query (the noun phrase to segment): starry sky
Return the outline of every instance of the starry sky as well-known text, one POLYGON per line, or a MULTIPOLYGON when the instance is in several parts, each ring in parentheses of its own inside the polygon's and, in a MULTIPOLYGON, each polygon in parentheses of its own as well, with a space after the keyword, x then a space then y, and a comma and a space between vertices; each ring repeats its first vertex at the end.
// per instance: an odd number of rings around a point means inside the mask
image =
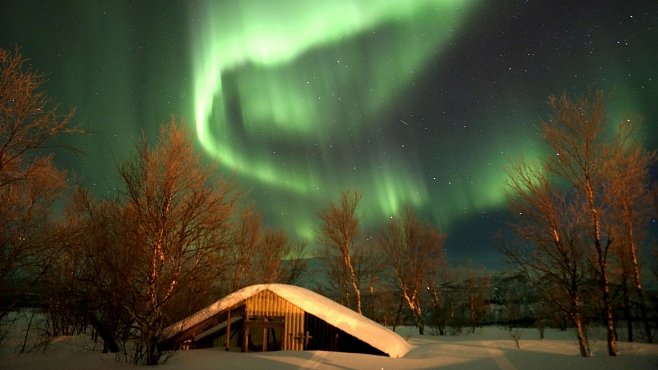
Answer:
POLYGON ((407 206, 447 234, 448 259, 458 263, 468 258, 486 266, 496 266, 500 259, 491 238, 505 223, 505 166, 521 156, 531 160, 544 153, 538 132, 540 119, 547 117, 546 96, 564 92, 579 95, 603 88, 609 96, 609 111, 613 121, 639 115, 647 122, 642 136, 647 148, 658 149, 658 2, 595 0, 516 1, 508 0, 397 0, 75 1, 4 0, 0 6, 0 48, 20 47, 31 66, 49 75, 45 88, 62 109, 77 107, 76 122, 91 134, 61 140, 83 151, 58 153, 57 163, 75 174, 81 182, 99 196, 112 195, 117 187, 116 164, 134 153, 135 142, 143 133, 152 138, 172 113, 185 118, 201 156, 219 163, 218 171, 237 181, 259 208, 268 224, 285 229, 293 239, 306 240, 312 248, 318 213, 346 189, 363 193, 359 216, 368 235, 407 206))

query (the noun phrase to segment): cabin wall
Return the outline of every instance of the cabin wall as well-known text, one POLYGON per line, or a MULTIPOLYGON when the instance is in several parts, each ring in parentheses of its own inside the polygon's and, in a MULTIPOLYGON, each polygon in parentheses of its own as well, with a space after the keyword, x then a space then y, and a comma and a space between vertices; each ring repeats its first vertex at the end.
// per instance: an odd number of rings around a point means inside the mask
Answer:
POLYGON ((251 297, 246 300, 246 313, 247 317, 251 317, 266 316, 264 317, 278 316, 284 318, 284 328, 281 348, 284 350, 304 350, 304 311, 286 300, 268 290, 264 290, 251 297))

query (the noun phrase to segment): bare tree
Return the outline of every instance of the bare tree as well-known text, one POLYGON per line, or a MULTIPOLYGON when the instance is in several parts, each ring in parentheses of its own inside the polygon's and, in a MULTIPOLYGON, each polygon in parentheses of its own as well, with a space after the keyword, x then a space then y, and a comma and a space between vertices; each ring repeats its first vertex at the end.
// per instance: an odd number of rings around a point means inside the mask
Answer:
MULTIPOLYGON (((117 297, 119 316, 132 324, 132 361, 153 365, 158 363, 162 354, 157 344, 164 339, 164 329, 177 319, 178 304, 182 301, 192 305, 195 300, 206 299, 223 267, 223 257, 230 241, 229 222, 233 207, 232 188, 216 176, 213 168, 202 165, 200 158, 195 154, 188 133, 172 119, 169 125, 162 125, 158 146, 150 146, 145 139, 138 147, 137 157, 120 166, 119 170, 124 190, 107 207, 107 224, 100 232, 99 240, 92 240, 89 266, 97 269, 98 286, 105 287, 103 280, 114 281, 122 278, 128 283, 120 285, 121 297, 117 297)), ((86 274, 89 278, 93 279, 93 274, 86 274)))
POLYGON ((649 177, 649 167, 655 162, 656 156, 655 152, 646 152, 641 145, 634 140, 634 131, 631 120, 620 125, 614 144, 609 153, 606 172, 610 176, 610 180, 606 185, 605 192, 606 202, 611 205, 611 228, 617 242, 612 251, 618 260, 623 294, 623 306, 628 329, 628 340, 633 342, 633 327, 631 309, 631 294, 627 285, 632 284, 637 301, 644 324, 645 334, 648 342, 653 343, 653 337, 647 312, 646 303, 642 286, 638 255, 639 243, 645 236, 650 207, 648 200, 652 198, 649 177))
POLYGON ((73 199, 79 205, 87 193, 81 189, 77 189, 69 197, 69 203, 64 210, 65 216, 59 218, 51 247, 58 251, 57 255, 53 255, 48 269, 40 286, 44 290, 47 300, 45 300, 49 327, 49 334, 53 336, 81 334, 87 327, 87 305, 89 297, 83 294, 85 287, 77 278, 84 259, 82 246, 88 230, 85 226, 86 211, 81 208, 75 209, 73 199))
POLYGON ((430 278, 428 284, 428 291, 431 304, 431 324, 434 330, 440 335, 445 335, 448 324, 455 322, 456 306, 454 295, 456 277, 456 273, 448 266, 447 261, 439 261, 440 264, 436 270, 436 276, 430 278))
POLYGON ((17 50, 13 52, 0 48, 0 186, 28 177, 35 167, 44 163, 36 159, 45 156, 43 150, 54 137, 65 133, 80 132, 69 124, 73 116, 73 110, 62 116, 57 113, 57 109, 50 103, 46 94, 41 88, 45 80, 43 76, 25 65, 26 61, 17 50))
POLYGON ((259 252, 255 257, 256 266, 259 272, 259 280, 263 283, 275 283, 280 281, 281 275, 281 265, 282 261, 290 247, 285 233, 279 230, 265 230, 262 240, 262 246, 259 250, 259 252))
POLYGON ((609 234, 606 238, 603 222, 606 206, 604 202, 603 189, 610 176, 606 171, 608 159, 611 151, 606 132, 607 121, 603 92, 598 92, 591 101, 585 98, 574 101, 565 95, 549 98, 549 104, 556 115, 543 124, 543 136, 555 155, 546 160, 547 170, 569 184, 584 201, 584 211, 588 216, 589 235, 595 255, 595 262, 606 329, 609 356, 617 356, 617 341, 615 331, 615 323, 610 294, 608 263, 609 252, 612 239, 609 234))
POLYGON ((320 213, 321 224, 318 233, 319 239, 324 247, 325 254, 332 270, 332 276, 336 279, 345 304, 349 305, 349 297, 354 294, 356 312, 362 313, 361 288, 355 259, 356 245, 359 229, 359 221, 356 214, 361 197, 360 193, 352 192, 343 192, 337 205, 333 204, 326 210, 320 213))
POLYGON ((60 222, 58 242, 61 246, 62 251, 52 278, 55 282, 55 286, 51 293, 54 301, 59 303, 59 307, 49 307, 52 316, 59 316, 63 309, 65 313, 72 312, 94 328, 95 334, 103 340, 103 352, 118 352, 122 350, 127 356, 128 352, 126 345, 133 337, 134 322, 123 306, 128 299, 126 293, 131 291, 135 272, 138 271, 132 249, 126 248, 123 242, 122 228, 123 222, 122 208, 117 199, 96 201, 86 190, 80 188, 72 193, 65 211, 65 218, 60 222), (57 295, 62 294, 61 289, 66 289, 67 298, 63 303, 69 305, 62 307, 57 295))
POLYGON ((479 326, 486 313, 489 302, 489 291, 491 287, 491 283, 489 278, 480 273, 485 269, 481 266, 476 268, 473 264, 472 260, 469 259, 466 264, 466 279, 463 288, 465 289, 466 297, 466 311, 468 312, 471 325, 471 332, 475 334, 475 328, 479 326))
POLYGON ((253 205, 249 205, 242 212, 234 224, 232 242, 227 253, 227 281, 229 281, 228 291, 232 292, 247 286, 254 284, 284 282, 289 282, 297 278, 303 268, 302 258, 305 245, 291 242, 284 231, 264 227, 260 216, 253 205))
POLYGON ((18 51, 0 50, 0 325, 4 320, 7 314, 44 274, 57 251, 50 247, 52 236, 52 212, 54 203, 66 187, 66 174, 56 169, 52 162, 52 158, 46 150, 52 139, 61 134, 78 131, 70 126, 73 111, 60 117, 42 89, 45 79, 38 73, 25 65, 25 60, 18 51))
POLYGON ((0 186, 0 324, 6 319, 6 314, 27 298, 26 294, 34 291, 35 286, 39 283, 52 264, 59 251, 53 247, 54 233, 53 206, 66 187, 65 173, 56 170, 48 160, 36 160, 28 174, 24 174, 20 181, 13 181, 0 186))
POLYGON ((362 307, 364 315, 370 318, 384 320, 385 307, 379 307, 387 288, 383 282, 384 278, 382 273, 386 267, 382 254, 376 239, 371 236, 367 236, 354 253, 354 259, 357 269, 357 273, 362 291, 362 307))
POLYGON ((256 283, 254 278, 255 272, 252 268, 255 255, 261 242, 261 219, 252 204, 244 209, 233 227, 233 236, 231 245, 227 251, 227 280, 229 284, 227 293, 236 291, 244 287, 256 283))
POLYGON ((409 208, 402 216, 391 220, 379 237, 379 243, 385 256, 386 262, 393 272, 396 284, 403 300, 412 313, 420 334, 424 335, 424 323, 421 297, 435 276, 437 268, 441 266, 445 257, 442 245, 444 239, 443 235, 428 224, 420 222, 409 208))
MULTIPOLYGON (((543 137, 552 154, 543 159, 537 173, 532 174, 526 165, 512 171, 512 191, 540 215, 533 218, 536 223, 545 223, 541 227, 553 234, 552 239, 558 251, 565 247, 574 248, 584 242, 593 260, 593 267, 599 287, 603 317, 607 333, 608 355, 613 356, 617 354, 616 331, 610 289, 610 253, 615 236, 619 245, 615 249, 628 251, 627 255, 637 259, 636 249, 638 224, 637 204, 649 202, 646 170, 654 155, 643 154, 640 143, 629 141, 623 125, 615 128, 619 136, 610 133, 611 126, 606 115, 603 92, 599 92, 591 99, 585 98, 574 100, 565 95, 549 98, 549 105, 555 114, 542 124, 543 137), (572 219, 571 226, 579 228, 575 230, 564 229, 561 222, 561 212, 565 212, 572 219), (561 228, 567 231, 567 238, 559 233, 561 228), (622 228, 615 226, 615 220, 622 224, 622 228), (555 210, 548 213, 549 206, 555 210)), ((538 242, 537 237, 530 237, 532 241, 538 242)))
POLYGON ((500 248, 511 263, 517 266, 524 277, 571 320, 575 326, 581 356, 591 355, 584 325, 583 309, 587 278, 587 251, 584 242, 582 214, 580 207, 568 203, 563 194, 559 190, 552 187, 542 169, 532 166, 525 162, 521 162, 508 170, 508 196, 512 212, 517 217, 512 227, 514 232, 523 242, 519 245, 503 244, 500 248))
POLYGON ((611 237, 604 235, 605 229, 603 224, 606 207, 602 193, 606 183, 610 178, 610 174, 605 171, 608 167, 606 163, 611 154, 610 145, 607 141, 607 120, 603 92, 598 92, 592 100, 585 98, 574 101, 565 95, 559 97, 549 97, 549 106, 554 110, 554 117, 543 123, 543 136, 555 155, 549 157, 546 161, 547 170, 572 186, 576 193, 586 201, 584 211, 588 216, 589 236, 595 253, 597 277, 600 289, 604 319, 607 334, 608 352, 609 356, 615 356, 617 352, 616 329, 611 300, 608 271, 608 260, 610 247, 613 241, 611 237))

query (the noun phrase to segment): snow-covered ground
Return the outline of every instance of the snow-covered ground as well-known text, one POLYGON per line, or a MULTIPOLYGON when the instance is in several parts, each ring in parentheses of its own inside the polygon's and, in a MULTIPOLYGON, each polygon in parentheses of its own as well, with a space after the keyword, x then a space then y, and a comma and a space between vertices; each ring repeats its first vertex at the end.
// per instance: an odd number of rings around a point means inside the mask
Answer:
MULTIPOLYGON (((546 330, 546 338, 539 341, 537 329, 523 329, 520 341, 521 348, 517 349, 510 335, 503 328, 491 328, 476 329, 476 333, 457 336, 418 336, 412 328, 403 328, 400 333, 412 346, 411 351, 403 358, 398 359, 378 356, 319 351, 254 353, 229 353, 219 349, 190 350, 177 352, 159 369, 195 370, 216 369, 501 369, 505 370, 520 369, 630 369, 635 370, 658 369, 658 345, 619 342, 619 356, 612 358, 607 356, 605 340, 591 339, 593 358, 583 358, 579 356, 575 338, 571 331, 546 330)), ((13 330, 0 347, 0 369, 42 369, 46 370, 65 369, 136 369, 133 365, 117 362, 114 356, 93 351, 95 344, 83 337, 66 337, 58 338, 50 343, 47 351, 36 350, 23 354, 16 353, 23 342, 25 331, 13 330)), ((602 338, 601 333, 591 333, 597 338, 602 338)))

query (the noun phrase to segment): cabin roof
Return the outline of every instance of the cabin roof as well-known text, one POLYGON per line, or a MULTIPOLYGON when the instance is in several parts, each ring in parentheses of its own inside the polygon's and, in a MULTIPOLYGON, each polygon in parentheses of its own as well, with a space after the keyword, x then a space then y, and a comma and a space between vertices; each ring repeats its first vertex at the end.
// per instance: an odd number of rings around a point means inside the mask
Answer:
POLYGON ((272 292, 307 312, 381 351, 392 357, 403 357, 410 349, 410 345, 399 335, 362 315, 331 300, 315 292, 297 286, 281 284, 260 284, 246 287, 228 295, 194 314, 169 327, 170 337, 208 319, 221 312, 231 308, 262 291, 267 290, 272 292))

